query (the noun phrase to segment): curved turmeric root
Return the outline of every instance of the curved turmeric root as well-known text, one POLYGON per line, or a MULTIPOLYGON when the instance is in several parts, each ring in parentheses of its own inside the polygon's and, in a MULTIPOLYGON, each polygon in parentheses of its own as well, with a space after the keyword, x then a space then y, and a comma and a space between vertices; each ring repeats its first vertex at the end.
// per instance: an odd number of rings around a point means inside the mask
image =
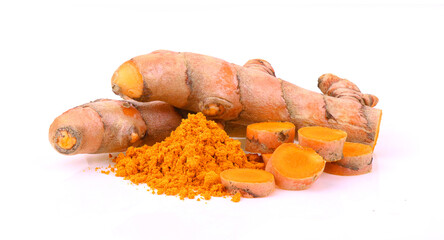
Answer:
POLYGON ((229 169, 224 171, 220 173, 221 183, 223 184, 230 194, 235 194, 239 192, 242 196, 242 197, 249 198, 263 197, 267 196, 273 192, 275 188, 274 176, 270 173, 263 170, 256 169, 240 168, 235 169, 229 169))
POLYGON ((365 174, 370 172, 372 168, 372 149, 370 146, 358 143, 345 142, 343 150, 343 159, 336 162, 327 163, 324 172, 337 175, 348 176, 365 174))
POLYGON ((292 143, 284 143, 278 147, 272 155, 266 166, 266 170, 273 174, 275 178, 276 184, 279 188, 289 190, 303 190, 309 188, 318 178, 323 171, 326 163, 323 158, 310 148, 305 148, 299 145, 292 143))
POLYGON ((311 148, 324 158, 327 162, 331 162, 338 161, 342 158, 343 147, 347 137, 347 133, 341 130, 328 128, 324 127, 312 126, 314 127, 303 127, 298 130, 298 141, 301 146, 311 148))
POLYGON ((272 153, 277 147, 283 143, 288 143, 294 142, 295 132, 295 125, 289 122, 262 122, 248 125, 246 132, 246 141, 245 150, 250 152, 267 153, 272 153))
POLYGON ((213 57, 192 53, 161 50, 149 54, 136 57, 124 63, 117 69, 112 78, 113 91, 122 96, 126 96, 138 101, 144 101, 162 100, 178 108, 196 112, 202 112, 210 119, 224 120, 227 124, 231 123, 245 125, 260 122, 272 121, 279 122, 292 122, 298 129, 305 126, 321 126, 343 130, 348 133, 348 141, 358 142, 373 146, 376 142, 380 124, 381 110, 364 105, 359 101, 351 101, 346 98, 337 98, 307 90, 273 76, 273 72, 267 63, 261 64, 259 60, 254 60, 243 67, 213 57))
POLYGON ((99 99, 93 102, 89 103, 70 109, 55 119, 51 125, 49 131, 49 141, 58 152, 69 155, 88 153, 102 153, 124 151, 130 146, 137 146, 143 144, 152 144, 161 141, 171 133, 180 123, 182 118, 173 107, 166 103, 162 102, 138 103, 122 100, 99 99))

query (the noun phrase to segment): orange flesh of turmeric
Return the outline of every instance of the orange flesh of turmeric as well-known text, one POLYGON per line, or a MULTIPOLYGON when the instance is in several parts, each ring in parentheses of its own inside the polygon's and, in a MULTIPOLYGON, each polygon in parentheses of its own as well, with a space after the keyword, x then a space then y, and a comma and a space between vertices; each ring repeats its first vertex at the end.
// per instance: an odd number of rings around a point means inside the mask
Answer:
POLYGON ((65 130, 63 130, 59 132, 60 134, 57 139, 57 145, 61 148, 68 150, 72 148, 77 142, 77 139, 73 136, 67 131, 65 130))
POLYGON ((130 60, 121 65, 113 75, 112 77, 113 91, 115 92, 119 92, 131 98, 136 99, 141 97, 143 93, 143 79, 141 74, 138 68, 133 61, 130 60))
POLYGON ((136 133, 131 133, 131 138, 130 142, 133 143, 134 143, 140 139, 138 134, 136 133))
POLYGON ((322 157, 318 155, 315 151, 310 148, 305 148, 295 144, 286 144, 280 146, 273 154, 271 160, 275 169, 283 175, 287 177, 294 178, 306 178, 311 177, 322 170, 324 166, 325 162, 322 157))
POLYGON ((368 154, 372 152, 372 147, 368 145, 358 143, 346 142, 345 141, 343 151, 343 155, 346 157, 351 157, 363 155, 368 154))
POLYGON ((302 135, 307 138, 326 141, 330 141, 339 140, 347 136, 345 132, 340 130, 323 127, 316 126, 314 127, 306 127, 299 129, 298 133, 302 135))
POLYGON ((239 168, 240 169, 234 169, 226 170, 219 175, 223 178, 233 181, 237 182, 254 183, 272 182, 274 178, 272 174, 263 170, 239 168))
POLYGON ((250 128, 254 130, 265 131, 273 132, 277 132, 294 128, 294 124, 293 124, 289 122, 263 122, 259 123, 255 123, 248 126, 250 128))

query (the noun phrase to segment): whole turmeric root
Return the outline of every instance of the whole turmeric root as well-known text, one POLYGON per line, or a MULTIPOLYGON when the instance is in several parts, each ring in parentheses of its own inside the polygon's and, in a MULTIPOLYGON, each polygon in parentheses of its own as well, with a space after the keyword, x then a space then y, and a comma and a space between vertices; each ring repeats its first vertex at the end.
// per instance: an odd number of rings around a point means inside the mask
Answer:
POLYGON ((55 119, 51 125, 49 131, 49 141, 57 151, 63 154, 71 155, 85 153, 103 153, 125 151, 128 147, 146 144, 151 145, 164 139, 180 124, 182 117, 171 105, 163 102, 138 103, 133 101, 119 100, 100 99, 93 102, 89 103, 70 109, 55 119))
MULTIPOLYGON (((294 123, 297 129, 306 126, 320 126, 344 130, 348 135, 347 141, 363 143, 371 146, 375 146, 378 135, 382 111, 369 106, 375 105, 376 100, 367 105, 370 100, 356 101, 333 94, 325 95, 301 88, 295 85, 275 77, 273 69, 269 63, 263 60, 250 60, 242 67, 220 59, 199 54, 159 50, 146 55, 138 56, 124 63, 117 69, 112 78, 112 88, 115 93, 142 102, 158 100, 164 101, 178 108, 184 109, 195 112, 202 112, 210 119, 224 120, 226 125, 234 124, 247 125, 253 123, 269 121, 285 121, 294 123)), ((351 91, 346 85, 346 92, 357 93, 360 89, 351 91)), ((327 81, 330 86, 331 81, 327 81)))

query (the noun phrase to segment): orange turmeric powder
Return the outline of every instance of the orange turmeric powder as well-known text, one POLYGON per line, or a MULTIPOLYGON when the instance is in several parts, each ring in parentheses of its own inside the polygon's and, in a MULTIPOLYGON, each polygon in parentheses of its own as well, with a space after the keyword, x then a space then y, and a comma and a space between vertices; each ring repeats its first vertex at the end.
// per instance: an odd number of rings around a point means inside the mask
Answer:
POLYGON ((215 122, 207 120, 201 112, 196 114, 189 114, 187 119, 183 119, 181 125, 164 140, 151 146, 133 147, 128 148, 126 154, 120 153, 115 159, 115 169, 116 176, 122 177, 136 184, 146 183, 152 190, 156 190, 158 194, 177 195, 182 199, 187 198, 192 199, 199 195, 208 201, 212 197, 220 197, 230 195, 220 182, 220 173, 226 169, 237 168, 243 168, 264 169, 264 163, 248 159, 242 149, 239 141, 229 138, 225 131, 219 128, 215 122))

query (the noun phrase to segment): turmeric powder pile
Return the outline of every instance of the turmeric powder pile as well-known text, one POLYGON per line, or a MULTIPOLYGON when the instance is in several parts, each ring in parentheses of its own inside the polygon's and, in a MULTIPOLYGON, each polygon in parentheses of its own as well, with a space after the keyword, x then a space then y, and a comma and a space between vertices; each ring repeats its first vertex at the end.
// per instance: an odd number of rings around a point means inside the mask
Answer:
POLYGON ((264 169, 264 163, 257 161, 253 158, 249 160, 241 148, 241 142, 232 139, 213 121, 208 121, 202 113, 196 114, 189 114, 187 119, 182 120, 181 125, 164 140, 152 146, 130 147, 125 154, 121 153, 116 157, 114 169, 117 176, 122 177, 136 184, 146 183, 156 194, 177 195, 182 199, 187 198, 192 199, 199 195, 208 201, 212 196, 217 197, 230 195, 220 181, 220 173, 226 169, 237 168, 243 168, 264 169))

